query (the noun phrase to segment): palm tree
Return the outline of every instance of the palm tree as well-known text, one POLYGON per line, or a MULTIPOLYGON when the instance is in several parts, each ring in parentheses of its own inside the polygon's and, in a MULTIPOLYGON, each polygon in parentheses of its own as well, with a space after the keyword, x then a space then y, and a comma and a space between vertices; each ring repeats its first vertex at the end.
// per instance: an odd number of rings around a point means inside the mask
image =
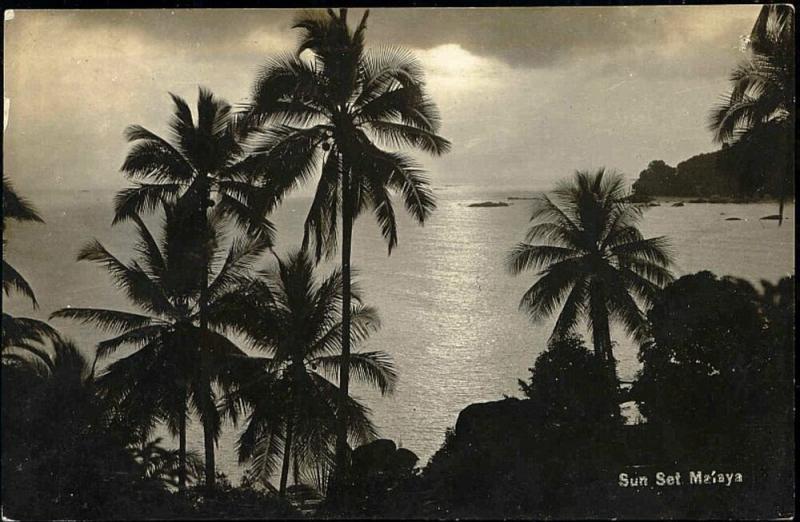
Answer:
MULTIPOLYGON (((364 46, 368 10, 354 31, 347 26, 347 9, 328 10, 327 14, 305 13, 293 25, 303 32, 296 55, 273 59, 267 63, 256 82, 247 116, 250 128, 273 124, 268 128, 256 132, 261 142, 254 148, 255 160, 271 173, 270 182, 277 194, 282 194, 311 177, 321 165, 321 175, 305 224, 303 248, 314 242, 316 260, 336 250, 338 222, 341 218, 341 263, 343 282, 342 312, 344 327, 341 371, 339 377, 342 404, 346 403, 349 390, 351 301, 350 270, 352 228, 355 220, 363 211, 372 210, 388 243, 389 254, 398 241, 395 214, 391 199, 393 191, 401 192, 407 210, 422 225, 435 207, 435 200, 422 169, 411 157, 395 150, 383 150, 380 146, 396 149, 408 146, 436 155, 448 152, 451 143, 438 135, 440 119, 436 105, 426 96, 422 68, 409 51, 393 47, 368 52, 364 46)), ((338 422, 336 470, 342 471, 346 467, 347 420, 343 414, 338 422)))
MULTIPOLYGON (((187 224, 187 237, 194 238, 183 246, 189 252, 195 252, 195 264, 201 271, 198 303, 200 332, 206 332, 209 296, 208 273, 211 260, 205 254, 210 251, 203 246, 210 240, 205 236, 210 207, 214 207, 216 214, 231 221, 271 245, 274 227, 265 217, 275 203, 270 188, 256 180, 257 175, 242 148, 230 105, 212 95, 210 91, 199 88, 196 124, 186 101, 171 94, 176 109, 169 124, 173 140, 167 140, 136 124, 126 130, 127 137, 133 144, 122 167, 123 173, 136 184, 116 196, 114 223, 125 221, 144 211, 151 211, 163 201, 178 202, 186 208, 193 210, 193 216, 187 224)), ((204 414, 205 484, 212 490, 215 483, 214 429, 212 423, 214 404, 200 405, 207 410, 204 414)), ((201 385, 211 387, 208 373, 209 357, 205 348, 206 334, 199 336, 200 352, 201 385)), ((206 390, 201 396, 210 397, 212 391, 206 390)))
POLYGON ((783 219, 784 200, 791 191, 794 176, 793 159, 794 149, 795 79, 794 10, 790 5, 764 5, 750 35, 749 46, 750 56, 731 73, 732 90, 724 99, 722 103, 712 109, 709 119, 709 129, 713 132, 715 141, 727 145, 738 144, 740 148, 757 157, 763 168, 777 172, 780 224, 783 219))
POLYGON ((628 202, 623 179, 619 174, 600 169, 593 173, 578 171, 570 182, 561 182, 551 196, 541 194, 534 205, 526 241, 515 246, 507 258, 508 269, 514 274, 530 269, 540 270, 538 279, 523 296, 519 306, 535 321, 542 320, 561 308, 551 338, 560 338, 574 330, 581 318, 586 318, 592 334, 595 353, 613 372, 614 364, 609 323, 612 319, 619 320, 631 335, 641 337, 644 317, 636 299, 648 304, 659 289, 673 279, 669 269, 672 260, 665 237, 644 238, 636 226, 641 214, 639 208, 628 202))
MULTIPOLYGON (((140 440, 146 441, 157 420, 163 420, 174 435, 179 436, 180 490, 186 486, 186 428, 191 404, 205 425, 211 426, 215 442, 219 435, 220 421, 212 388, 204 383, 206 376, 227 390, 238 374, 232 371, 237 359, 247 356, 220 332, 208 330, 205 345, 207 366, 202 369, 199 351, 199 280, 204 274, 193 262, 193 255, 183 246, 194 239, 186 232, 187 219, 174 204, 164 203, 164 232, 160 245, 138 215, 132 215, 139 237, 135 246, 136 258, 126 265, 95 240, 81 250, 77 259, 98 263, 112 275, 116 284, 142 313, 93 308, 66 308, 54 312, 51 317, 75 319, 116 334, 98 345, 97 358, 105 358, 121 347, 135 348, 134 353, 111 364, 96 381, 107 397, 127 416, 135 420, 140 440)), ((208 220, 209 252, 205 256, 222 262, 208 287, 209 310, 213 310, 226 291, 243 279, 250 266, 265 250, 268 243, 264 238, 239 239, 232 241, 223 262, 222 257, 220 223, 223 214, 216 208, 208 220)))
MULTIPOLYGON (((340 310, 344 286, 341 270, 336 270, 319 283, 315 277, 313 263, 302 250, 289 256, 288 261, 278 260, 276 269, 262 272, 260 278, 252 280, 230 294, 231 304, 227 311, 221 306, 223 322, 235 324, 238 331, 251 338, 255 348, 270 353, 272 357, 261 357, 252 359, 261 369, 256 379, 240 388, 230 399, 229 411, 235 416, 239 407, 246 406, 250 411, 246 428, 239 439, 238 452, 241 461, 252 460, 251 472, 266 480, 275 469, 282 454, 279 494, 285 496, 290 464, 294 460, 296 478, 300 467, 314 471, 316 464, 331 465, 334 456, 337 412, 341 406, 338 388, 328 379, 336 376, 344 360, 340 352, 344 326, 340 310)), ((396 374, 388 354, 378 351, 350 353, 349 360, 355 378, 378 389, 383 394, 392 393, 396 374)), ((369 409, 349 396, 347 402, 348 434, 352 443, 361 444, 374 438, 375 430, 368 417, 369 409)), ((380 326, 374 308, 358 304, 351 309, 352 340, 361 341, 380 326)), ((353 296, 360 301, 357 290, 353 296)))
MULTIPOLYGON (((41 350, 33 345, 41 345, 47 339, 53 340, 58 339, 58 333, 51 327, 44 322, 35 319, 20 317, 15 317, 3 311, 2 316, 2 351, 12 347, 24 350, 41 350)), ((3 212, 2 221, 3 247, 5 251, 7 240, 5 236, 7 218, 22 222, 44 222, 30 202, 18 195, 9 179, 3 175, 2 184, 2 208, 3 212)), ((38 303, 30 285, 22 275, 3 256, 2 265, 2 274, 3 292, 9 297, 13 291, 18 292, 30 300, 34 309, 38 309, 38 303)))

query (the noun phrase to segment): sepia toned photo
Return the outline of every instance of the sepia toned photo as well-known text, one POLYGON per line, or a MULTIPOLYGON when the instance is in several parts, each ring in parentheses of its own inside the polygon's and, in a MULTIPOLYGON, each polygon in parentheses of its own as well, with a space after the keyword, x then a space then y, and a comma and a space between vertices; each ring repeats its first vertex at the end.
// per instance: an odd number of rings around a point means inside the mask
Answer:
POLYGON ((5 9, 3 26, 2 485, 2 520, 547 519, 787 519, 795 516, 795 10, 790 4, 413 8, 5 9))

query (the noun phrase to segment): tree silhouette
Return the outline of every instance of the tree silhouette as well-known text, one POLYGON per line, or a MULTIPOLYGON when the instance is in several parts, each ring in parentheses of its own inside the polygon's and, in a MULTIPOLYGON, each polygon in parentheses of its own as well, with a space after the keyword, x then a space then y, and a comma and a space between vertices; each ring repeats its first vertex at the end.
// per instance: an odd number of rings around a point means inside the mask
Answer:
MULTIPOLYGON (((258 179, 259 175, 243 150, 230 106, 200 87, 197 106, 196 123, 187 102, 172 94, 175 110, 169 125, 173 140, 166 140, 138 125, 130 126, 125 134, 133 144, 122 167, 123 173, 136 184, 116 196, 114 223, 124 221, 144 211, 151 211, 163 201, 179 202, 185 208, 194 210, 194 216, 187 224, 187 236, 195 238, 192 242, 186 242, 184 248, 195 256, 195 264, 201 272, 198 306, 200 331, 206 333, 209 295, 208 274, 211 260, 204 255, 209 251, 204 245, 209 240, 204 235, 208 229, 209 209, 214 206, 216 215, 227 218, 252 235, 271 244, 274 227, 265 217, 275 203, 270 188, 258 179)), ((215 482, 214 429, 211 423, 214 405, 209 403, 200 406, 208 411, 204 414, 205 484, 212 490, 215 482)), ((208 353, 203 347, 207 335, 200 335, 201 385, 210 387, 208 353)), ((209 397, 213 394, 208 389, 202 396, 209 397)))
MULTIPOLYGON (((250 411, 246 427, 239 440, 238 452, 241 461, 251 460, 251 473, 263 480, 268 479, 282 457, 279 494, 285 496, 290 465, 294 460, 295 476, 303 469, 307 471, 333 464, 336 436, 336 418, 340 407, 338 387, 329 380, 340 370, 343 358, 340 352, 344 327, 340 308, 343 297, 343 275, 338 269, 319 282, 315 276, 313 264, 304 250, 289 256, 287 260, 278 259, 276 268, 261 273, 261 277, 251 280, 229 294, 230 308, 220 307, 222 322, 235 325, 236 329, 250 338, 255 348, 272 356, 253 358, 259 372, 252 382, 244 384, 229 400, 229 411, 235 418, 242 407, 250 411)), ((390 357, 385 352, 351 352, 349 359, 354 378, 385 393, 392 392, 396 376, 390 357)), ((374 439, 375 430, 368 416, 370 410, 349 396, 346 404, 349 440, 356 445, 374 439)), ((360 342, 379 327, 377 312, 368 306, 356 305, 350 310, 353 341, 360 342)), ((351 287, 355 298, 359 300, 357 289, 351 287)))
MULTIPOLYGON (((213 389, 202 380, 207 377, 228 390, 237 377, 235 368, 246 355, 221 333, 211 328, 206 335, 206 368, 201 368, 202 357, 199 352, 199 297, 202 272, 194 263, 194 255, 183 246, 194 241, 184 228, 193 216, 182 215, 175 204, 164 203, 164 232, 160 244, 137 214, 130 217, 136 225, 139 238, 135 246, 136 258, 126 265, 95 240, 84 247, 77 258, 101 264, 112 276, 116 285, 143 314, 96 308, 66 308, 54 312, 50 317, 75 319, 116 335, 97 344, 97 358, 105 358, 121 347, 134 348, 134 353, 112 363, 97 380, 100 389, 135 426, 140 440, 146 441, 156 421, 165 421, 169 429, 179 437, 179 487, 185 489, 187 464, 186 438, 187 418, 192 410, 198 411, 203 424, 211 426, 215 441, 219 436, 220 422, 213 389)), ((253 262, 264 252, 268 243, 264 238, 234 239, 208 287, 208 309, 213 310, 226 291, 243 279, 253 262)), ((208 223, 208 259, 222 259, 220 222, 223 218, 221 211, 214 209, 208 223)))
POLYGON ((580 320, 585 318, 591 331, 595 354, 613 369, 614 361, 609 324, 610 320, 619 320, 630 334, 640 338, 645 317, 636 300, 649 303, 660 288, 672 280, 670 271, 671 257, 665 237, 644 238, 636 226, 642 210, 628 202, 623 179, 620 175, 600 169, 593 173, 578 170, 571 181, 560 183, 550 197, 544 193, 535 200, 525 243, 520 243, 513 248, 507 258, 507 267, 514 275, 529 269, 539 270, 539 278, 522 297, 520 307, 535 321, 543 320, 561 307, 551 338, 559 338, 574 330, 580 320))
MULTIPOLYGON (((270 173, 273 188, 281 195, 310 178, 321 163, 321 176, 305 223, 304 248, 313 242, 317 259, 333 253, 337 244, 338 220, 342 222, 341 261, 343 280, 342 316, 345 327, 342 342, 342 363, 339 379, 342 405, 346 403, 349 390, 350 320, 350 262, 353 221, 364 211, 372 210, 391 251, 397 243, 397 227, 391 196, 395 190, 401 193, 407 209, 421 225, 436 205, 422 169, 412 158, 400 152, 381 149, 381 145, 394 148, 413 147, 435 155, 449 151, 450 143, 438 135, 440 120, 438 111, 425 92, 422 69, 409 51, 389 46, 374 52, 366 50, 364 44, 368 10, 354 31, 347 26, 347 9, 336 11, 329 9, 326 14, 310 13, 300 17, 293 26, 303 31, 296 55, 273 59, 267 63, 256 82, 246 120, 250 128, 271 125, 256 131, 261 140, 255 151, 261 153, 260 161, 270 173)), ((346 418, 342 415, 339 422, 336 469, 343 472, 347 464, 346 418)))

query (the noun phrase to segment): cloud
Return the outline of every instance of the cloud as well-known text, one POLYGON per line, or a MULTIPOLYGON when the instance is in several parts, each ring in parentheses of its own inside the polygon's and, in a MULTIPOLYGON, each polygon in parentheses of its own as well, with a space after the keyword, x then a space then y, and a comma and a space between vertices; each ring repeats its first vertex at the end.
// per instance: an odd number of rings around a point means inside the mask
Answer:
MULTIPOLYGON (((673 163, 713 147, 704 126, 708 109, 727 87, 727 74, 741 56, 739 36, 749 32, 759 6, 704 6, 700 7, 432 9, 374 9, 369 20, 368 45, 397 44, 411 48, 423 64, 432 98, 440 105, 444 123, 442 133, 453 142, 453 152, 441 158, 423 160, 440 182, 495 182, 546 186, 574 168, 604 165, 635 174, 652 159, 661 158, 673 163)), ((295 10, 56 11, 17 10, 15 20, 6 23, 4 66, 6 97, 11 99, 3 169, 19 181, 20 189, 120 187, 126 183, 118 171, 127 149, 121 133, 128 124, 139 123, 163 134, 172 108, 167 92, 176 92, 193 104, 199 84, 234 103, 247 98, 256 72, 267 57, 295 49, 298 34, 290 28, 295 10)))

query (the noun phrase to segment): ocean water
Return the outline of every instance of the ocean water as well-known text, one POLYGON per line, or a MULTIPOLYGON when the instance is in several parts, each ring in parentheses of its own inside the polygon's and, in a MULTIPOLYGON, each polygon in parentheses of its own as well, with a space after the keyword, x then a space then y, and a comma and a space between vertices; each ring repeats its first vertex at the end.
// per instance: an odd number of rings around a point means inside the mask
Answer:
MULTIPOLYGON (((508 196, 531 196, 531 190, 506 190, 469 186, 437 186, 438 208, 423 228, 399 211, 399 245, 389 257, 377 227, 366 214, 355 226, 353 260, 366 302, 379 308, 383 328, 360 348, 389 351, 399 372, 399 384, 390 398, 356 385, 353 393, 368 404, 381 434, 418 454, 423 464, 441 445, 446 427, 453 426, 460 410, 471 403, 519 395, 517 379, 527 379, 534 360, 544 348, 555 319, 533 325, 517 307, 521 295, 535 280, 535 274, 509 276, 503 264, 507 251, 525 235, 531 201, 513 199, 508 207, 472 208, 468 204, 483 201, 506 201, 508 196)), ((112 193, 99 191, 54 191, 26 194, 37 205, 47 224, 11 225, 6 258, 25 275, 35 290, 42 307, 34 312, 22 298, 3 299, 4 308, 13 314, 43 318, 65 305, 131 309, 100 267, 74 261, 78 249, 94 236, 125 260, 131 255, 132 227, 110 228, 112 193)), ((646 209, 641 226, 644 236, 667 235, 676 256, 675 274, 680 275, 706 269, 718 274, 773 281, 794 271, 794 204, 787 206, 788 221, 782 226, 758 218, 777 212, 777 204, 689 204, 679 208, 666 203, 646 209), (741 221, 725 221, 734 216, 741 221)), ((281 254, 298 247, 310 198, 290 197, 273 217, 278 229, 277 251, 281 254)), ((238 428, 229 425, 223 433, 217 456, 218 468, 237 482, 242 473, 234 453, 238 428)), ((612 329, 622 379, 632 379, 637 370, 636 348, 619 328, 612 329)), ((92 356, 94 343, 104 338, 102 332, 61 320, 53 323, 92 356)), ((202 430, 198 422, 191 423, 189 435, 190 449, 202 450, 202 430)))

